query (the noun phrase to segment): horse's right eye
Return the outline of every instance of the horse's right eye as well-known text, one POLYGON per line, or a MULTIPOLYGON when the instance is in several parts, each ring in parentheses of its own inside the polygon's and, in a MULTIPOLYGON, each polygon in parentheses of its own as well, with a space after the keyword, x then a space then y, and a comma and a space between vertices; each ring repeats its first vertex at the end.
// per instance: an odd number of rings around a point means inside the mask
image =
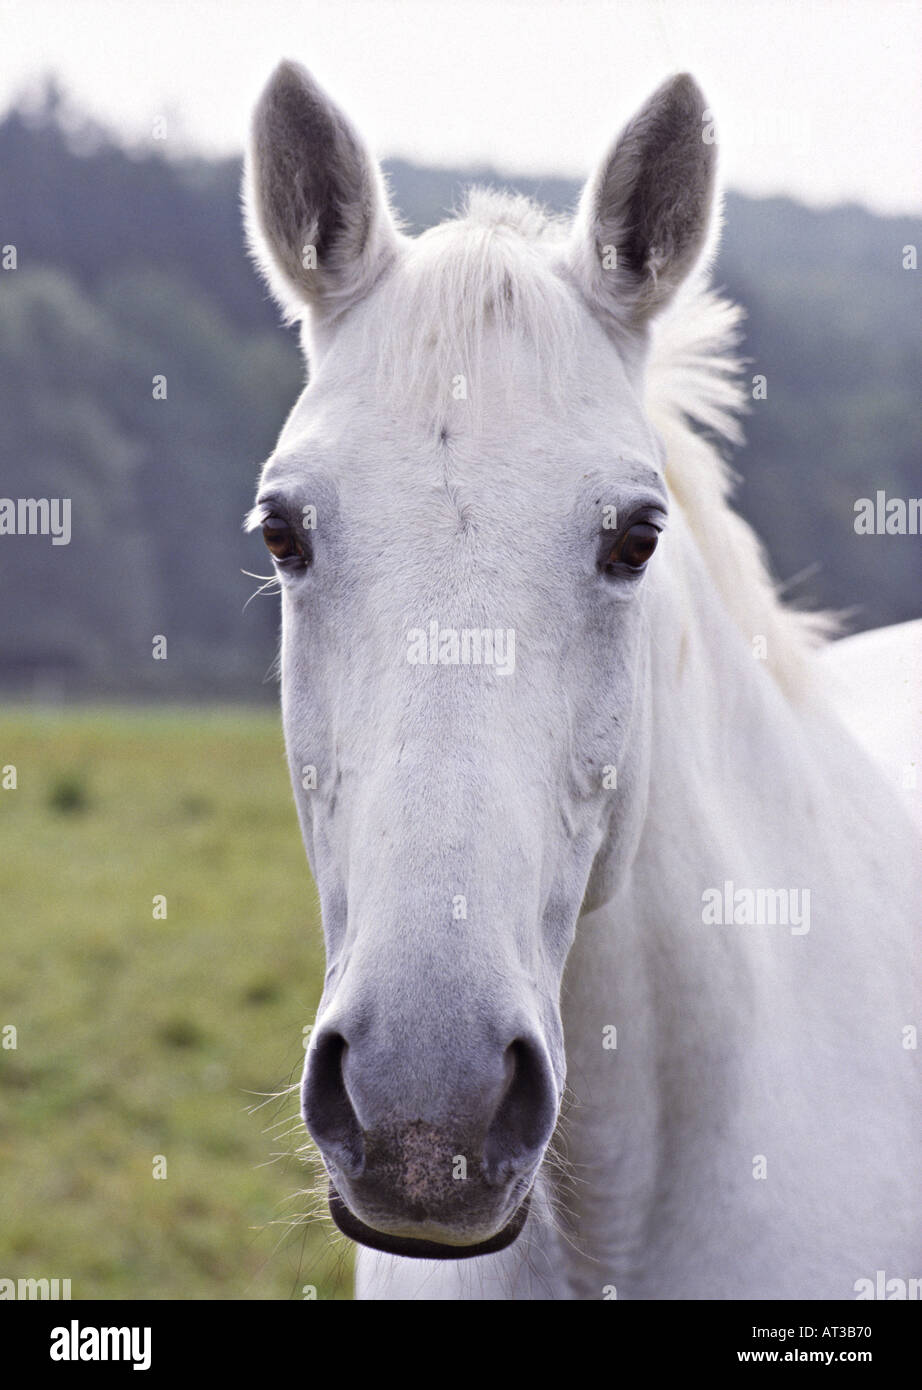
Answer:
POLYGON ((306 545, 301 541, 288 521, 281 517, 270 515, 262 521, 262 532, 265 543, 277 564, 289 568, 303 568, 309 564, 310 558, 306 545))
POLYGON ((640 573, 655 550, 659 539, 659 527, 644 520, 632 525, 615 541, 610 550, 603 558, 600 566, 604 574, 615 576, 620 573, 640 573))

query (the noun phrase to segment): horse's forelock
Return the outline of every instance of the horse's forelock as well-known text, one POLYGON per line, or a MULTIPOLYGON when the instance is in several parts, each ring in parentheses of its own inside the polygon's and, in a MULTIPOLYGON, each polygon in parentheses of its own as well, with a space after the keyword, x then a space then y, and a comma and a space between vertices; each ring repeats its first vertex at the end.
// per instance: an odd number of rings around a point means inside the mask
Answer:
POLYGON ((461 391, 475 420, 482 400, 485 343, 498 340, 500 351, 490 357, 492 371, 498 362, 510 389, 514 375, 529 372, 537 390, 553 409, 572 383, 585 323, 573 291, 556 275, 549 250, 561 241, 567 226, 524 198, 476 188, 469 193, 462 213, 421 236, 381 289, 377 299, 377 387, 379 396, 403 412, 440 414, 461 391))

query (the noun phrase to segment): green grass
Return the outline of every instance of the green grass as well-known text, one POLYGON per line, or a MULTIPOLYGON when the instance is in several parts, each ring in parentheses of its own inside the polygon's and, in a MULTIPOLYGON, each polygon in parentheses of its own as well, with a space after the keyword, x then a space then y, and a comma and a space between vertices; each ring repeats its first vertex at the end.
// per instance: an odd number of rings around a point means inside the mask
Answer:
POLYGON ((303 1219, 318 1207, 315 1169, 294 1153, 306 1137, 298 1124, 296 1092, 252 1110, 267 1095, 296 1082, 303 1059, 302 1028, 312 1022, 322 983, 323 953, 316 894, 301 845, 276 714, 219 710, 139 711, 96 709, 58 714, 8 713, 0 716, 0 767, 15 764, 18 787, 0 791, 0 1027, 15 1025, 18 1047, 0 1050, 0 1278, 70 1277, 73 1298, 301 1298, 303 1286, 314 1285, 320 1298, 351 1296, 350 1248, 327 1221, 303 1219), (167 899, 166 920, 154 919, 154 897, 167 899), (152 1176, 157 1154, 166 1157, 166 1179, 152 1176))

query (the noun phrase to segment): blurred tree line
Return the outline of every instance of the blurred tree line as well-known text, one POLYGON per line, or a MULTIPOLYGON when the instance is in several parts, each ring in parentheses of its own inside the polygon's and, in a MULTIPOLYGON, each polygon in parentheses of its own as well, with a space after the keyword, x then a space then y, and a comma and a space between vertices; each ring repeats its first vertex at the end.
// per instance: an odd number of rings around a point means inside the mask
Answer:
MULTIPOLYGON (((42 103, 10 111, 0 126, 0 246, 16 246, 16 269, 0 270, 0 497, 71 497, 74 532, 69 546, 52 547, 50 538, 0 537, 0 681, 7 690, 179 697, 272 698, 263 678, 276 651, 277 599, 259 597, 242 610, 256 584, 240 570, 269 571, 258 542, 240 529, 257 477, 304 377, 293 331, 284 331, 243 250, 237 161, 172 160, 124 147, 68 110, 53 86, 42 103), (168 660, 151 659, 156 634, 168 638, 168 660), (153 377, 167 377, 167 400, 154 400, 153 377)), ((736 503, 766 541, 777 575, 806 603, 853 609, 855 628, 899 621, 919 614, 918 537, 855 536, 853 502, 882 488, 892 497, 919 496, 920 272, 903 269, 903 246, 918 242, 918 225, 909 219, 877 217, 854 205, 816 213, 788 199, 754 200, 730 194, 715 281, 747 308, 747 375, 765 375, 768 398, 754 401, 747 425, 748 445, 733 461, 742 478, 736 503)), ((488 169, 443 171, 392 160, 387 167, 396 203, 412 231, 421 231, 458 205, 465 183, 503 183, 488 169)), ((561 211, 572 207, 579 190, 574 181, 520 178, 514 187, 561 211)))

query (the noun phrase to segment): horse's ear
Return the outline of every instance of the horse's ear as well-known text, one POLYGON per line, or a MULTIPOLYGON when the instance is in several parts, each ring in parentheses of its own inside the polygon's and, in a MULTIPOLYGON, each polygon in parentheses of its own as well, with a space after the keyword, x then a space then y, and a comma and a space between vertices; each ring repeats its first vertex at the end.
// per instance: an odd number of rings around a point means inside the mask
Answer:
POLYGON ((682 73, 666 81, 631 120, 584 191, 576 221, 571 264, 592 304, 618 326, 629 329, 641 326, 667 303, 700 257, 707 238, 714 194, 716 147, 707 141, 706 102, 694 79, 682 73))
POLYGON ((245 215, 251 250, 279 303, 292 319, 302 316, 306 305, 322 318, 334 317, 362 297, 398 252, 400 239, 391 216, 380 170, 352 125, 303 67, 285 60, 275 69, 254 111, 245 171, 245 215))

